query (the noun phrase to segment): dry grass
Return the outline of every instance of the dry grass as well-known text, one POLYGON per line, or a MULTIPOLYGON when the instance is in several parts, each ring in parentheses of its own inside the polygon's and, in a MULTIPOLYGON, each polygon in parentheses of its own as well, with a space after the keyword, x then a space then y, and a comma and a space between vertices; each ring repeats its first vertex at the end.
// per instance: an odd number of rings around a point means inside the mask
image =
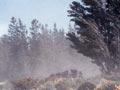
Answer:
POLYGON ((66 72, 63 73, 62 71, 62 73, 51 75, 48 77, 42 80, 34 79, 30 77, 29 78, 25 78, 21 80, 17 80, 13 82, 14 90, 120 90, 120 83, 119 83, 115 81, 103 79, 100 80, 99 84, 95 85, 90 82, 87 81, 82 78, 82 76, 73 74, 72 75, 66 72))

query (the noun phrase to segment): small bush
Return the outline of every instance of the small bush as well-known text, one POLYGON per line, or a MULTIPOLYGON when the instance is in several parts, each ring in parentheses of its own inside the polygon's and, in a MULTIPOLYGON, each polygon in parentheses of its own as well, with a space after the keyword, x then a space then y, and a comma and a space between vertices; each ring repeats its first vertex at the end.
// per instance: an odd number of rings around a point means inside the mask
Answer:
POLYGON ((35 80, 29 77, 30 78, 25 78, 21 80, 16 80, 18 81, 13 82, 13 86, 15 90, 29 90, 35 87, 36 87, 37 83, 37 80, 35 80))
POLYGON ((95 86, 95 85, 89 82, 86 82, 82 84, 78 89, 79 90, 94 90, 95 86))

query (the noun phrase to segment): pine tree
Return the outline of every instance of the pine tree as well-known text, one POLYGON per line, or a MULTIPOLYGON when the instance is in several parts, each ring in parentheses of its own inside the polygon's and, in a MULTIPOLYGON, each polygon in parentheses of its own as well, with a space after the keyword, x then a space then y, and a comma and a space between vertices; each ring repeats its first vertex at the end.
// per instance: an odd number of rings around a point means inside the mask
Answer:
POLYGON ((12 17, 11 19, 11 23, 9 25, 8 35, 9 39, 10 50, 12 55, 16 55, 12 57, 16 57, 15 61, 17 58, 18 60, 19 55, 22 54, 26 49, 27 51, 28 46, 27 39, 27 31, 26 27, 19 18, 18 22, 16 19, 17 18, 12 17))
POLYGON ((53 35, 53 44, 54 52, 56 56, 60 54, 60 52, 61 54, 63 50, 65 45, 64 46, 65 40, 66 39, 64 33, 64 29, 58 29, 56 23, 54 25, 53 32, 52 37, 53 35), (62 48, 61 49, 61 47, 62 47, 62 48))
POLYGON ((41 40, 41 32, 40 34, 41 25, 37 19, 33 19, 31 23, 30 31, 29 46, 29 58, 30 56, 29 67, 30 73, 35 73, 33 72, 37 69, 36 68, 40 63, 39 64, 40 58, 40 56, 42 52, 41 49, 41 43, 42 45, 41 40))
POLYGON ((69 16, 72 17, 71 22, 72 20, 75 24, 75 31, 67 34, 69 40, 73 42, 73 43, 72 47, 78 50, 78 52, 79 52, 93 59, 93 63, 97 64, 101 69, 101 71, 106 72, 110 72, 115 69, 118 69, 120 66, 120 61, 118 56, 120 55, 118 50, 119 42, 119 36, 120 34, 118 34, 120 30, 120 27, 118 27, 120 24, 120 1, 118 0, 82 0, 82 4, 78 2, 74 1, 72 3, 70 6, 71 10, 68 10, 69 16))
POLYGON ((38 20, 34 19, 33 21, 32 19, 30 30, 30 34, 31 38, 30 39, 30 48, 33 53, 34 55, 35 53, 35 57, 39 55, 40 53, 39 54, 40 50, 40 47, 39 49, 40 45, 40 34, 41 36, 40 31, 41 26, 40 23, 39 24, 38 20))
POLYGON ((19 77, 21 75, 23 74, 22 73, 23 71, 21 70, 25 70, 24 68, 26 63, 25 63, 26 61, 25 60, 27 53, 28 48, 27 35, 27 31, 26 27, 19 18, 18 21, 14 16, 13 18, 12 16, 11 21, 9 25, 8 33, 7 38, 8 36, 7 41, 8 39, 7 43, 9 47, 9 57, 10 61, 8 66, 8 70, 12 73, 9 74, 9 78, 13 78, 11 77, 15 78, 16 75, 17 77, 17 73, 19 77), (19 75, 18 72, 21 72, 21 74, 20 74, 19 75))

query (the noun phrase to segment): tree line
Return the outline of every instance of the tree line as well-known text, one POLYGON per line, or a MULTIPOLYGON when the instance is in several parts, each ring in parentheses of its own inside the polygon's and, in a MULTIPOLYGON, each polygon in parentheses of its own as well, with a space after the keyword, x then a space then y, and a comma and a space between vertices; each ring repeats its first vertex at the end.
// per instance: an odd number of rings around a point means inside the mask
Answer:
MULTIPOLYGON (((55 60, 62 56, 61 60, 63 57, 66 61, 66 59, 75 58, 72 54, 67 55, 66 53, 71 53, 73 49, 73 48, 77 50, 79 54, 80 53, 92 59, 92 62, 99 66, 101 71, 104 73, 109 73, 115 70, 119 70, 120 68, 120 1, 118 0, 81 0, 82 2, 73 1, 70 5, 70 10, 68 10, 68 16, 71 17, 71 21, 74 22, 75 27, 73 28, 69 25, 69 30, 67 34, 65 33, 63 29, 58 29, 56 25, 57 24, 54 24, 53 29, 49 30, 48 25, 43 25, 36 19, 32 20, 30 28, 27 28, 25 24, 20 20, 22 19, 17 19, 14 17, 12 17, 9 25, 8 34, 5 35, 1 37, 0 46, 0 50, 2 51, 0 55, 1 59, 2 60, 7 64, 6 67, 8 71, 12 72, 10 76, 14 76, 15 72, 22 70, 20 69, 27 70, 22 68, 25 68, 23 67, 29 68, 29 71, 33 73, 37 65, 39 66, 41 62, 41 60, 55 60)), ((4 64, 1 64, 1 68, 4 64)), ((4 71, 3 67, 1 70, 4 71)))
MULTIPOLYGON (((54 24, 52 29, 49 29, 48 25, 44 25, 40 23, 37 19, 33 19, 29 28, 26 27, 26 26, 21 20, 14 17, 12 17, 9 24, 8 33, 2 36, 0 41, 0 45, 1 65, 1 73, 4 75, 8 75, 8 79, 9 78, 17 76, 21 76, 22 74, 26 74, 35 73, 34 71, 37 69, 39 69, 39 67, 44 61, 52 63, 54 63, 53 60, 64 59, 68 59, 70 58, 70 54, 72 49, 69 47, 70 43, 66 38, 66 36, 64 30, 65 29, 58 29, 56 24, 54 24), (19 75, 16 75, 17 74, 19 75)), ((70 24, 69 29, 73 30, 70 24)))

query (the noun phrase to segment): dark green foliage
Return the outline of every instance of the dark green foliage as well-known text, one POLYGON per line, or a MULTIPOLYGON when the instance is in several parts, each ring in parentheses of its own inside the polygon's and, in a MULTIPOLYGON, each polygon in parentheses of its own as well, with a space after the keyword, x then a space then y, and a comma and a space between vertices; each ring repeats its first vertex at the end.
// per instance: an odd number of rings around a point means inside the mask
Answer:
POLYGON ((118 0, 82 0, 83 4, 79 3, 80 2, 73 1, 71 5, 70 6, 71 10, 68 10, 69 16, 72 17, 71 22, 72 20, 75 24, 75 31, 67 34, 69 40, 73 42, 73 43, 72 47, 78 50, 78 52, 79 52, 95 60, 93 62, 100 66, 102 71, 108 72, 120 67, 119 52, 120 52, 119 48, 120 24, 120 1, 118 0))

